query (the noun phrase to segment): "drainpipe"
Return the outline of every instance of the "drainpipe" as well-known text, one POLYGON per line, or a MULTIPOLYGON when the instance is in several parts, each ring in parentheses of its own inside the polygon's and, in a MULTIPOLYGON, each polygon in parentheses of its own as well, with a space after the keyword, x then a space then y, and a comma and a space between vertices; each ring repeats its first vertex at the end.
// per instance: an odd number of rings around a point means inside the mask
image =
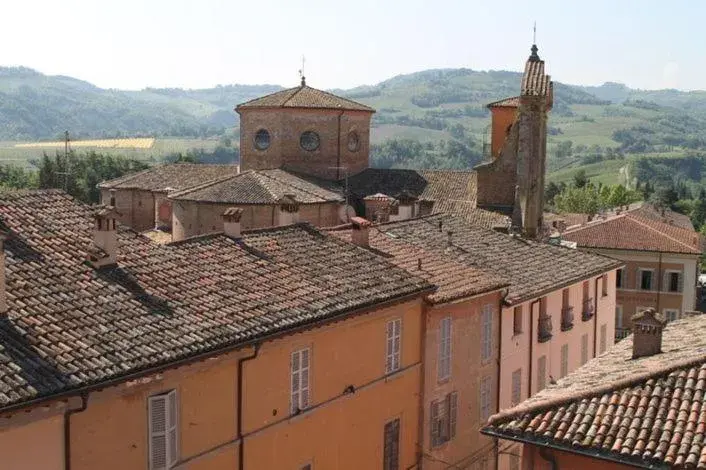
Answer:
POLYGON ((529 346, 530 350, 529 353, 528 388, 528 398, 532 396, 533 368, 533 361, 534 359, 533 354, 534 332, 534 327, 535 323, 533 313, 534 304, 535 305, 541 302, 541 298, 530 303, 530 329, 529 346))
POLYGON ((244 470, 244 451, 243 422, 244 394, 243 391, 243 365, 245 362, 253 360, 257 358, 261 344, 257 342, 254 346, 253 354, 239 359, 238 363, 237 384, 239 405, 238 403, 236 426, 237 426, 236 435, 240 442, 239 447, 239 470, 244 470))
POLYGON ((593 340, 594 359, 598 354, 597 346, 598 334, 599 325, 598 324, 598 284, 600 277, 594 278, 594 336, 593 340))
POLYGON ((64 470, 71 470, 71 425, 70 420, 72 415, 85 411, 88 404, 88 393, 83 393, 80 395, 81 401, 81 406, 76 409, 68 409, 64 414, 64 470))
POLYGON ((551 470, 556 470, 560 469, 553 454, 543 447, 539 446, 539 454, 542 459, 548 462, 549 462, 551 470))
POLYGON ((657 297, 656 310, 659 314, 660 310, 660 306, 662 286, 662 281, 663 277, 662 270, 662 252, 659 252, 658 263, 658 268, 657 289, 657 297))
POLYGON ((336 182, 340 179, 341 155, 341 119, 344 112, 342 109, 338 115, 338 136, 337 153, 336 176, 336 182))

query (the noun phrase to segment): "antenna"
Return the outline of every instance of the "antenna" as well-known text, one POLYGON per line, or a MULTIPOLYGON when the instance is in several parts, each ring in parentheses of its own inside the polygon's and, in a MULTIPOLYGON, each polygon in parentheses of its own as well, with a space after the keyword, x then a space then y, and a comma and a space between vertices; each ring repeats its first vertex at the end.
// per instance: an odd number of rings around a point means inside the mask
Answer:
POLYGON ((533 30, 533 44, 536 44, 536 21, 534 21, 533 30))
MULTIPOLYGON (((57 176, 61 175, 64 177, 63 182, 63 188, 65 192, 68 192, 68 181, 70 173, 70 162, 69 158, 70 146, 70 137, 69 132, 67 129, 64 133, 64 171, 55 173, 57 176)), ((57 183, 58 186, 58 180, 57 183)))
POLYGON ((302 55, 302 63, 300 71, 299 69, 299 74, 301 81, 301 86, 305 86, 306 85, 305 78, 305 57, 306 56, 302 55))

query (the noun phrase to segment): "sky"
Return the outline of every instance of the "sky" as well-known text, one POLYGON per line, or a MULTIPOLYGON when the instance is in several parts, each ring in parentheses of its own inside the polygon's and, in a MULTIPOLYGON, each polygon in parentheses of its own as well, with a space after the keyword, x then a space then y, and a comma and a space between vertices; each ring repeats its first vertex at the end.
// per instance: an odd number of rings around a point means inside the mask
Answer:
POLYGON ((26 66, 51 75, 66 75, 85 80, 103 88, 140 89, 147 87, 207 88, 220 84, 262 84, 297 85, 303 56, 307 84, 321 89, 344 88, 377 83, 394 76, 432 68, 468 68, 476 70, 522 70, 533 39, 533 24, 536 20, 538 50, 555 82, 597 86, 609 80, 644 89, 676 88, 683 90, 706 89, 706 38, 702 26, 706 11, 706 2, 695 0, 488 0, 247 0, 3 0, 0 30, 0 66, 26 66))

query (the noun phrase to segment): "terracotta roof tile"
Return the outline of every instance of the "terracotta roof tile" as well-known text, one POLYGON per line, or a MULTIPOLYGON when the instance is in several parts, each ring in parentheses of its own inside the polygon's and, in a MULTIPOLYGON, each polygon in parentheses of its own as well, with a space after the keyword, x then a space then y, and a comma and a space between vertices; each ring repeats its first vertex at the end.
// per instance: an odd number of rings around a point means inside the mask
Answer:
POLYGON ((515 96, 517 97, 512 97, 493 102, 486 105, 487 108, 506 107, 515 108, 519 107, 520 103, 520 96, 515 96))
POLYGON ((349 178, 348 182, 350 191, 361 198, 377 193, 381 193, 396 198, 402 193, 413 196, 420 200, 433 201, 445 199, 470 201, 475 203, 476 193, 476 172, 469 170, 419 170, 397 169, 379 169, 369 168, 349 178))
POLYGON ((303 225, 247 232, 237 241, 222 235, 211 235, 169 245, 159 245, 120 225, 117 266, 95 270, 84 262, 93 227, 92 210, 59 191, 0 192, 0 221, 11 234, 5 243, 8 311, 0 320, 0 410, 84 387, 96 386, 156 367, 167 367, 183 359, 237 347, 248 341, 334 317, 381 302, 429 291, 432 286, 380 257, 303 225))
MULTIPOLYGON (((437 290, 428 296, 429 301, 433 303, 441 303, 496 290, 508 286, 508 281, 494 274, 463 263, 457 262, 453 254, 433 249, 428 250, 421 246, 402 238, 398 238, 387 231, 394 223, 371 227, 369 231, 369 245, 373 252, 384 255, 391 262, 415 275, 423 278, 437 286, 437 290)), ((341 228, 331 229, 329 233, 346 241, 351 241, 352 228, 341 228)))
POLYGON ((522 78, 521 89, 521 96, 546 96, 550 89, 550 77, 544 73, 544 60, 527 60, 525 70, 522 78))
POLYGON ((432 213, 441 213, 456 216, 472 224, 491 229, 494 228, 507 228, 511 226, 511 221, 509 217, 500 213, 477 208, 474 202, 442 199, 434 202, 432 213))
POLYGON ((355 110, 357 111, 376 112, 373 108, 367 106, 349 99, 343 98, 327 92, 310 87, 305 85, 276 92, 241 104, 237 106, 236 110, 255 108, 306 108, 355 110))
POLYGON ((663 464, 679 467, 706 469, 706 411, 706 315, 698 315, 668 324, 663 331, 662 354, 632 359, 632 335, 621 341, 608 351, 514 408, 493 416, 484 431, 493 435, 542 445, 549 444, 566 448, 569 452, 578 450, 590 452, 598 458, 612 459, 621 458, 635 465, 658 469, 663 464))
POLYGON ((581 247, 632 250, 692 254, 701 254, 701 237, 695 231, 664 223, 650 218, 644 217, 639 213, 628 212, 617 216, 601 219, 570 229, 563 233, 562 238, 568 241, 575 242, 581 247))
POLYGON ((101 188, 110 189, 135 189, 153 191, 164 191, 167 187, 176 190, 181 190, 202 184, 208 181, 238 174, 240 166, 229 164, 207 164, 175 163, 154 166, 146 170, 103 182, 97 185, 101 188))
POLYGON ((219 179, 182 191, 170 194, 170 199, 220 203, 243 204, 274 204, 287 194, 292 194, 299 203, 309 203, 338 202, 344 201, 340 188, 333 183, 324 181, 308 176, 300 175, 280 169, 247 171, 237 175, 219 179))
POLYGON ((510 282, 510 289, 506 301, 516 303, 539 296, 556 289, 622 266, 623 262, 606 257, 577 250, 521 239, 471 224, 461 218, 440 214, 415 219, 381 224, 377 227, 389 236, 424 249, 442 252, 452 256, 457 262, 497 276, 510 282))

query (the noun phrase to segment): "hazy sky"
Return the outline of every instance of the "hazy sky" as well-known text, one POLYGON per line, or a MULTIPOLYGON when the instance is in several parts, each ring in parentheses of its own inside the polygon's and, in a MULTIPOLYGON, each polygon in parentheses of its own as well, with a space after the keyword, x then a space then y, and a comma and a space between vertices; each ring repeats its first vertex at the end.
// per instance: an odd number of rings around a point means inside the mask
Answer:
POLYGON ((477 70, 500 69, 521 71, 532 41, 532 23, 536 20, 538 50, 554 80, 574 84, 600 84, 606 81, 619 81, 638 88, 706 89, 706 34, 703 29, 706 2, 698 0, 456 0, 348 0, 18 0, 2 0, 0 34, 0 65, 24 65, 48 74, 70 75, 104 87, 139 89, 147 86, 195 88, 237 83, 247 84, 274 83, 292 87, 297 83, 302 54, 306 57, 306 74, 309 85, 321 88, 347 87, 376 83, 392 76, 430 68, 465 67, 477 70))

